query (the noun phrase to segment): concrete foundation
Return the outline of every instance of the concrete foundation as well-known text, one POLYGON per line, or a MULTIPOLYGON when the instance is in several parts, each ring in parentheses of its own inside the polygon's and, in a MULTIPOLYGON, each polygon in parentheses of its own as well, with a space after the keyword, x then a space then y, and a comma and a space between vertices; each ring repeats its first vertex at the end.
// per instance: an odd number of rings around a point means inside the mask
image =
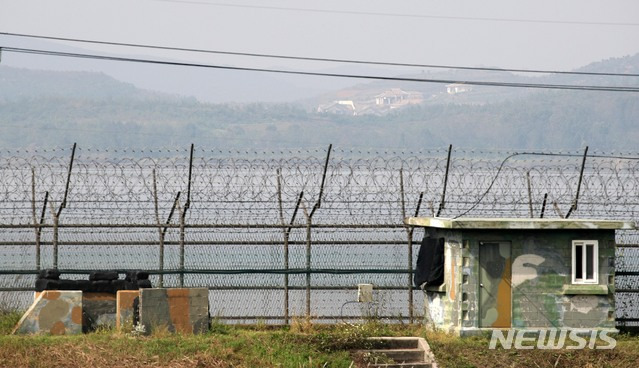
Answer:
POLYGON ((98 293, 84 292, 82 296, 84 316, 84 330, 85 332, 94 330, 101 327, 106 328, 116 328, 116 295, 109 293, 98 293))
POLYGON ((82 333, 82 320, 83 300, 81 291, 44 291, 37 296, 35 301, 19 321, 13 332, 15 334, 46 334, 59 335, 78 334, 82 333))
POLYGON ((116 301, 116 327, 119 332, 124 328, 133 328, 135 316, 136 312, 134 306, 136 298, 139 304, 140 291, 139 290, 122 290, 117 292, 116 301))
POLYGON ((208 331, 209 321, 208 289, 204 288, 179 288, 175 289, 140 289, 140 305, 139 309, 140 323, 144 326, 147 333, 151 333, 155 330, 160 329, 166 329, 170 332, 187 333, 203 333, 208 331))

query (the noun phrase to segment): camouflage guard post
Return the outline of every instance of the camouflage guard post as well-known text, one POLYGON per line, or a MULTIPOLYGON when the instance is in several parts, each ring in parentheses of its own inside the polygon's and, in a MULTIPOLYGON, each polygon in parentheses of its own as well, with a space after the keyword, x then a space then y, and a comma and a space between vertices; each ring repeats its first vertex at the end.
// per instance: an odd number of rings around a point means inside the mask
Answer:
POLYGON ((529 219, 467 218, 449 219, 433 217, 412 217, 405 220, 406 224, 426 228, 416 271, 416 284, 425 290, 426 321, 437 327, 463 335, 487 330, 516 328, 521 329, 570 328, 603 330, 615 333, 614 269, 615 259, 615 229, 634 229, 632 222, 574 219, 529 219))

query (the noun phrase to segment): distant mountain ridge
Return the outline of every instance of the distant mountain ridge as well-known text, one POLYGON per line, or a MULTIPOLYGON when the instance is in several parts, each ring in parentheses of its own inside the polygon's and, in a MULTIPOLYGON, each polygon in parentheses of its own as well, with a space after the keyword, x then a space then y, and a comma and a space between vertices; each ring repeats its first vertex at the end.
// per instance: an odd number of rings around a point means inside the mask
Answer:
POLYGON ((140 98, 144 96, 150 96, 155 94, 140 90, 131 84, 121 82, 102 73, 88 72, 56 72, 16 68, 5 66, 0 66, 0 98, 16 100, 23 97, 56 96, 71 98, 102 99, 107 98, 140 98))
POLYGON ((638 54, 615 58, 611 58, 591 63, 583 67, 577 69, 576 71, 583 72, 615 73, 632 74, 639 74, 639 52, 638 54))
MULTIPOLYGON (((311 98, 318 94, 347 86, 353 83, 351 79, 339 78, 320 78, 311 76, 293 75, 209 68, 184 67, 126 62, 114 62, 86 59, 55 57, 4 52, 2 56, 2 65, 21 69, 61 71, 80 70, 97 70, 117 80, 132 84, 141 89, 189 98, 194 97, 203 102, 218 103, 284 103, 311 98)), ((135 59, 148 59, 149 55, 131 54, 122 54, 123 50, 119 49, 115 54, 84 49, 82 44, 69 45, 43 40, 6 37, 0 35, 4 47, 12 47, 43 50, 52 50, 70 53, 110 55, 135 59)), ((378 68, 356 65, 346 65, 326 69, 327 72, 350 74, 356 73, 375 74, 379 72, 378 68)), ((183 59, 172 59, 167 61, 184 62, 199 62, 212 65, 225 66, 224 62, 215 58, 211 60, 200 54, 201 60, 194 60, 185 55, 183 59)), ((291 70, 290 67, 267 65, 261 67, 272 69, 291 70)), ((231 66, 243 66, 239 63, 231 66)))
MULTIPOLYGON (((208 104, 189 98, 143 90, 100 73, 38 71, 0 66, 0 148, 59 146, 77 142, 86 147, 151 147, 195 144, 218 148, 257 148, 314 147, 330 143, 344 147, 417 149, 427 147, 440 147, 451 143, 457 146, 482 148, 573 149, 587 145, 600 150, 634 150, 639 137, 639 95, 635 93, 531 90, 511 88, 477 87, 466 93, 448 95, 443 84, 374 82, 336 91, 303 104, 294 103, 208 104), (316 103, 323 100, 352 99, 359 95, 371 98, 377 93, 392 88, 418 91, 424 95, 424 103, 393 110, 382 116, 349 116, 316 112, 316 103)), ((638 77, 592 77, 569 75, 548 75, 533 77, 497 72, 491 77, 506 81, 534 80, 543 83, 571 83, 639 85, 638 77)), ((579 70, 634 72, 639 69, 639 54, 594 63, 579 70)), ((446 71, 430 74, 455 80, 487 78, 487 72, 446 71)))
MULTIPOLYGON (((539 93, 538 89, 511 88, 503 87, 477 86, 469 85, 470 91, 466 93, 452 94, 448 93, 447 88, 448 83, 429 83, 394 81, 378 81, 370 83, 361 84, 319 96, 311 102, 317 105, 328 104, 335 101, 348 100, 355 102, 371 103, 375 96, 394 89, 401 89, 405 91, 415 91, 423 94, 425 104, 479 104, 496 103, 529 97, 539 93)), ((405 78, 446 80, 462 82, 467 81, 483 81, 517 83, 586 85, 608 85, 639 86, 639 77, 599 76, 592 76, 557 74, 535 74, 487 71, 479 70, 436 70, 417 74, 409 74, 399 76, 405 78)), ((617 58, 611 58, 603 61, 592 63, 576 70, 576 72, 586 72, 639 74, 639 54, 617 58)))

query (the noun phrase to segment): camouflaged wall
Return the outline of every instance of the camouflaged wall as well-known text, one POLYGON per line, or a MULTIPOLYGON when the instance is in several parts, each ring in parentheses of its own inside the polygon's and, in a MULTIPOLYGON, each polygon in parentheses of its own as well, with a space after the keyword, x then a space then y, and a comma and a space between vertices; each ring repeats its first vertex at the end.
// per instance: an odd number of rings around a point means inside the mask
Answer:
MULTIPOLYGON (((520 328, 570 327, 577 328, 615 328, 614 314, 614 263, 615 247, 613 230, 457 230, 427 229, 426 233, 433 237, 446 237, 445 292, 427 291, 426 296, 428 302, 427 317, 435 326, 452 332, 483 327, 499 327, 499 321, 510 320, 513 327, 520 328), (498 302, 496 308, 481 307, 479 281, 479 242, 509 241, 511 245, 510 254, 504 253, 503 257, 509 257, 510 279, 505 278, 494 284, 482 280, 487 291, 504 295, 504 285, 510 285, 512 308, 507 310, 498 302), (573 286, 571 276, 572 240, 599 240, 599 285, 573 286), (494 320, 495 326, 485 324, 494 320)), ((508 270, 490 266, 488 272, 506 274, 508 270)))
POLYGON ((58 291, 48 290, 39 294, 33 304, 24 314, 13 330, 13 334, 42 334, 61 335, 78 334, 82 332, 83 312, 82 291, 58 291))
POLYGON ((445 238, 445 253, 444 286, 439 288, 428 288, 425 296, 427 300, 425 304, 426 311, 425 315, 429 323, 433 324, 435 327, 452 332, 458 331, 460 327, 460 320, 462 317, 462 294, 463 290, 462 279, 462 241, 461 232, 456 231, 427 228, 425 232, 428 236, 435 238, 445 238))
POLYGON ((165 329, 170 332, 187 333, 203 333, 209 330, 209 307, 208 294, 209 292, 207 288, 145 288, 140 290, 140 295, 139 314, 140 322, 145 328, 145 332, 150 334, 155 330, 160 330, 165 329))

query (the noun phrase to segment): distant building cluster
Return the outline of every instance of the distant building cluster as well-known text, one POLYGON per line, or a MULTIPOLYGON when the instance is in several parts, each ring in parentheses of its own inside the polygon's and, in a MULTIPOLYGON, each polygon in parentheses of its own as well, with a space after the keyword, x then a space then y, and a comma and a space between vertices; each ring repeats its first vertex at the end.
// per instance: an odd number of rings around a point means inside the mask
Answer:
MULTIPOLYGON (((405 91, 400 88, 392 88, 371 98, 359 100, 336 100, 330 103, 318 106, 317 112, 344 115, 350 115, 354 116, 363 115, 375 115, 380 116, 385 114, 392 110, 411 105, 420 104, 426 100, 421 92, 413 91, 405 91)), ((454 95, 472 91, 471 86, 461 83, 454 83, 446 86, 446 93, 449 95, 454 95)))
POLYGON ((338 100, 331 103, 319 106, 317 111, 321 113, 328 113, 348 115, 382 115, 394 109, 414 104, 422 103, 424 100, 422 93, 414 91, 404 91, 399 88, 393 88, 377 95, 372 99, 359 101, 347 100, 338 100))
POLYGON ((472 91, 472 87, 468 85, 461 83, 453 83, 455 84, 450 84, 446 86, 447 88, 447 93, 451 95, 472 91))
POLYGON ((399 88, 394 88, 375 96, 375 105, 380 106, 390 106, 391 108, 395 108, 403 106, 410 104, 417 104, 423 102, 423 95, 419 92, 410 91, 408 92, 404 91, 399 88))

